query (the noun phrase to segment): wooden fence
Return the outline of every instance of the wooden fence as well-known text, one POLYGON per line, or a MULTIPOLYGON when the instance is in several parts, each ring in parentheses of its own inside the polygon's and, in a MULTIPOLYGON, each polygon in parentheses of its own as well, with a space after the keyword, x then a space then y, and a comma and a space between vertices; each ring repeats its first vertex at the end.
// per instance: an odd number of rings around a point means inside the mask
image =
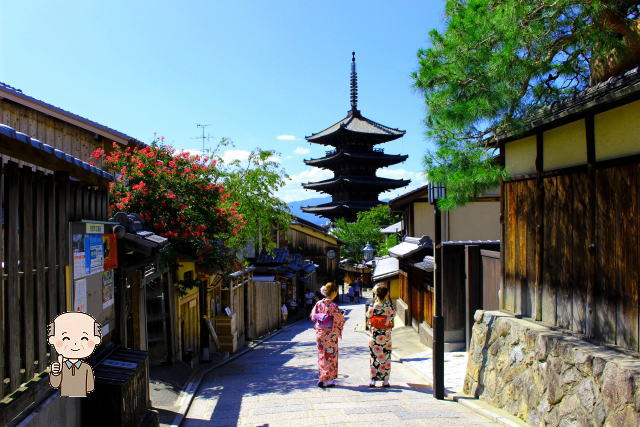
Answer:
POLYGON ((640 166, 637 160, 618 165, 596 164, 592 167, 547 176, 504 183, 504 295, 503 308, 569 330, 583 334, 599 342, 614 344, 637 351, 640 350, 639 324, 640 228, 640 166))
POLYGON ((277 329, 281 323, 281 308, 282 304, 281 297, 281 286, 280 282, 261 282, 251 281, 248 287, 248 293, 250 302, 249 307, 249 322, 247 330, 247 335, 249 339, 255 339, 277 329))
POLYGON ((66 278, 66 269, 69 263, 69 222, 82 219, 105 220, 107 215, 108 197, 106 187, 89 187, 76 181, 71 181, 67 175, 36 170, 4 159, 0 163, 0 211, 2 215, 2 226, 0 230, 0 313, 0 398, 14 391, 23 383, 46 369, 52 359, 47 341, 46 330, 47 324, 58 314, 67 309, 66 278))

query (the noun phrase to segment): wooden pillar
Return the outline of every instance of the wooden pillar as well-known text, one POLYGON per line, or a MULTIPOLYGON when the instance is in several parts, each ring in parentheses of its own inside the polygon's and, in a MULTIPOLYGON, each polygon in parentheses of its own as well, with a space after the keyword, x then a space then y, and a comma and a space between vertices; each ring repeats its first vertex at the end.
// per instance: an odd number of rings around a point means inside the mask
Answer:
POLYGON ((24 352, 23 366, 25 371, 25 379, 29 380, 33 377, 34 371, 34 343, 33 334, 44 326, 38 325, 34 328, 34 314, 35 310, 34 299, 34 279, 33 275, 34 263, 34 256, 33 247, 34 237, 33 206, 33 171, 31 167, 23 167, 21 170, 22 179, 21 186, 21 212, 22 226, 20 232, 20 249, 21 269, 23 273, 21 294, 21 314, 24 331, 22 337, 24 352))
MULTIPOLYGON (((500 181, 500 224, 501 228, 500 251, 500 278, 498 304, 499 309, 505 309, 505 285, 506 281, 505 266, 506 259, 505 258, 505 243, 506 235, 505 226, 506 222, 505 213, 506 212, 505 205, 505 197, 506 195, 505 182, 502 178, 500 181)), ((500 152, 499 157, 502 168, 505 166, 505 148, 504 144, 500 144, 500 152)))
MULTIPOLYGON (((6 282, 4 279, 4 271, 0 269, 0 342, 3 346, 0 350, 0 398, 4 396, 4 384, 6 360, 6 347, 4 346, 6 329, 5 320, 5 309, 6 305, 5 298, 5 290, 6 282)), ((0 212, 6 212, 4 203, 5 191, 4 182, 5 184, 5 177, 2 157, 0 155, 0 212)), ((0 227, 0 260, 5 260, 4 239, 4 227, 0 227)))
POLYGON ((543 280, 544 244, 544 188, 542 176, 543 168, 543 157, 544 153, 543 146, 543 134, 540 130, 536 136, 536 205, 536 224, 535 247, 535 291, 534 320, 542 321, 542 310, 543 292, 542 288, 543 280))
POLYGON ((67 310, 67 298, 71 296, 66 296, 66 267, 69 263, 69 259, 68 242, 69 238, 70 192, 69 176, 64 173, 60 173, 56 172, 57 192, 56 191, 57 211, 56 219, 57 247, 57 292, 58 296, 57 309, 59 314, 67 310))
POLYGON ((594 117, 592 113, 585 117, 586 142, 587 154, 588 192, 587 197, 587 234, 586 238, 588 243, 588 261, 586 306, 585 313, 585 335, 590 338, 594 338, 595 330, 595 285, 597 269, 596 262, 596 247, 595 243, 596 231, 596 185, 595 154, 595 140, 594 117))
POLYGON ((6 165, 5 181, 8 195, 5 213, 5 229, 7 242, 5 264, 7 275, 5 283, 5 292, 7 312, 6 316, 7 322, 5 331, 9 334, 8 341, 8 376, 10 380, 9 389, 4 392, 7 393, 17 389, 21 382, 21 337, 23 333, 23 325, 20 318, 20 281, 18 271, 19 249, 19 231, 20 176, 17 164, 10 162, 6 165))
POLYGON ((474 321, 474 315, 475 311, 482 308, 482 288, 483 284, 482 279, 482 262, 480 250, 480 246, 476 245, 465 245, 465 302, 465 330, 466 348, 469 349, 469 347, 474 321))

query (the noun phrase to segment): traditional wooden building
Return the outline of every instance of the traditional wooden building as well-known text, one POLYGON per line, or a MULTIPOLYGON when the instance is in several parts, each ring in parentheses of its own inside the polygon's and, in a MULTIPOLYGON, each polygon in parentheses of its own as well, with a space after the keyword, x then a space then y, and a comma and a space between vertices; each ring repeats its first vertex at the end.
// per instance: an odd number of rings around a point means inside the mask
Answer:
MULTIPOLYGON (((442 211, 442 241, 489 240, 499 240, 501 231, 500 220, 500 198, 499 189, 497 188, 473 199, 465 205, 449 211, 442 211)), ((428 197, 429 185, 425 185, 401 195, 389 201, 391 211, 401 215, 402 219, 400 235, 417 236, 427 236, 434 237, 435 225, 434 207, 428 203, 428 197)))
POLYGON ((92 152, 97 148, 102 148, 107 152, 111 150, 114 142, 123 146, 143 144, 139 140, 116 130, 38 99, 26 94, 21 90, 4 83, 0 82, 0 122, 20 132, 25 133, 36 139, 44 141, 49 145, 83 161, 96 160, 91 158, 92 152))
POLYGON ((638 223, 640 216, 640 161, 639 116, 640 112, 640 70, 636 69, 589 89, 580 95, 546 109, 532 120, 528 132, 499 140, 501 153, 509 178, 502 185, 504 280, 501 308, 589 336, 598 341, 640 351, 638 303, 640 267, 640 229, 638 223))
POLYGON ((376 177, 376 169, 403 162, 408 156, 387 154, 381 148, 373 148, 377 145, 397 139, 403 136, 406 132, 382 125, 362 116, 357 107, 357 79, 355 61, 355 53, 353 53, 351 69, 351 107, 345 118, 324 130, 307 137, 308 142, 334 147, 333 151, 327 151, 324 158, 305 160, 305 164, 330 170, 334 173, 334 177, 323 181, 303 184, 303 188, 327 193, 332 196, 332 201, 321 205, 301 208, 306 212, 326 217, 331 220, 344 217, 348 221, 355 221, 357 213, 380 204, 378 196, 381 192, 405 186, 411 181, 376 177))
POLYGON ((501 184, 503 222, 501 311, 477 313, 471 344, 464 391, 523 418, 532 424, 553 425, 559 424, 640 425, 640 408, 632 403, 640 400, 640 390, 633 385, 640 376, 640 315, 639 306, 640 282, 640 66, 546 108, 530 119, 520 133, 499 138, 501 157, 509 177, 501 184))
POLYGON ((306 260, 310 261, 318 266, 316 270, 315 282, 310 284, 305 284, 316 290, 327 282, 331 281, 336 282, 340 280, 339 262, 340 260, 340 246, 343 242, 330 234, 324 229, 317 225, 298 217, 294 217, 291 225, 280 240, 281 245, 287 247, 291 253, 300 254, 303 261, 306 260))

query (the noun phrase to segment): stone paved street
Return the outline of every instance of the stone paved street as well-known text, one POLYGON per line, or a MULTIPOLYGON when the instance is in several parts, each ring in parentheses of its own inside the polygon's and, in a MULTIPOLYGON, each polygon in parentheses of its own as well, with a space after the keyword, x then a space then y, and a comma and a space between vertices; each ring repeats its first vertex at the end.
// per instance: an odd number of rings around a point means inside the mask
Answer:
POLYGON ((299 322, 247 354, 221 367, 204 378, 182 425, 191 427, 208 425, 219 426, 285 426, 330 425, 369 426, 479 425, 495 425, 490 421, 457 403, 449 401, 438 401, 432 398, 430 387, 425 384, 425 380, 399 363, 393 363, 390 389, 368 389, 368 336, 354 330, 357 323, 361 323, 365 308, 361 305, 343 305, 347 312, 347 321, 341 342, 338 384, 336 388, 322 389, 317 387, 316 350, 311 322, 299 322))

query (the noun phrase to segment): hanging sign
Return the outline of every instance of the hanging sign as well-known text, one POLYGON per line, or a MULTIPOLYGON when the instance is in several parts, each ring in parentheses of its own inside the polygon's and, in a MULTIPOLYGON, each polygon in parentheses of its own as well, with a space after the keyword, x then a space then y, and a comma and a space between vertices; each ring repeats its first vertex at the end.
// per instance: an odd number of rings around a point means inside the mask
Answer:
POLYGON ((118 264, 117 241, 115 234, 105 234, 102 235, 104 255, 104 270, 107 271, 112 269, 117 268, 118 264))

